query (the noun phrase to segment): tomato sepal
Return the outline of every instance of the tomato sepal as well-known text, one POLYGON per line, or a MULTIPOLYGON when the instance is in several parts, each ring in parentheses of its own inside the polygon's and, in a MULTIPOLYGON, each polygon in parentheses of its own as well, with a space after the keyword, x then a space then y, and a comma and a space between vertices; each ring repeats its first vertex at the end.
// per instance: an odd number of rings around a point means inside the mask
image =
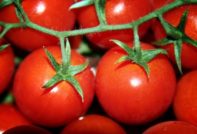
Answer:
POLYGON ((188 10, 185 10, 180 19, 180 21, 177 27, 175 27, 170 24, 164 20, 162 16, 160 16, 158 17, 167 35, 167 37, 160 40, 154 42, 155 45, 160 46, 167 46, 165 45, 173 44, 174 46, 174 51, 176 63, 180 73, 182 74, 181 54, 182 48, 182 43, 185 42, 190 44, 195 47, 197 47, 197 41, 194 40, 189 37, 185 34, 185 28, 187 20, 188 12, 188 10))
POLYGON ((80 8, 88 6, 94 4, 94 0, 82 0, 80 1, 75 3, 71 5, 69 9, 71 10, 72 9, 80 8))
POLYGON ((128 60, 142 67, 145 71, 148 77, 149 77, 150 73, 149 66, 148 68, 148 63, 155 57, 160 54, 165 54, 166 56, 167 52, 163 49, 159 49, 145 50, 141 50, 141 47, 137 52, 134 46, 134 48, 130 48, 129 46, 122 42, 117 40, 111 40, 120 47, 125 51, 126 51, 127 55, 125 57, 125 55, 121 57, 117 60, 117 63, 124 62, 124 61, 128 61, 128 60))
POLYGON ((72 85, 76 90, 79 95, 80 95, 82 102, 84 102, 84 96, 83 91, 78 81, 76 80, 75 75, 81 72, 87 68, 88 67, 88 63, 87 61, 84 63, 80 65, 78 65, 72 66, 70 62, 71 56, 71 51, 70 44, 67 38, 66 44, 66 48, 63 49, 66 49, 61 52, 63 52, 62 55, 65 55, 61 57, 63 57, 63 63, 61 64, 58 63, 50 52, 45 48, 45 52, 49 60, 49 61, 53 67, 55 69, 56 73, 52 78, 43 85, 44 86, 42 87, 47 89, 53 87, 53 86, 61 81, 66 81, 72 85))
POLYGON ((7 48, 9 45, 10 44, 4 44, 0 46, 0 52, 7 48))
POLYGON ((10 5, 15 2, 13 1, 15 0, 2 0, 0 4, 0 9, 10 5))

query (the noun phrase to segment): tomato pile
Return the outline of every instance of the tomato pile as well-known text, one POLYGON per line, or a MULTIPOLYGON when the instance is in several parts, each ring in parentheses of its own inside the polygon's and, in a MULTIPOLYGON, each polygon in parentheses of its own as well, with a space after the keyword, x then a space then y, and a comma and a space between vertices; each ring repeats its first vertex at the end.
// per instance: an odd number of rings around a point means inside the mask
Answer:
POLYGON ((193 0, 188 1, 174 0, 54 0, 0 0, 0 110, 0 133, 10 134, 21 133, 27 133, 48 134, 52 133, 69 134, 171 134, 197 134, 197 87, 196 89, 197 78, 197 1, 193 0))

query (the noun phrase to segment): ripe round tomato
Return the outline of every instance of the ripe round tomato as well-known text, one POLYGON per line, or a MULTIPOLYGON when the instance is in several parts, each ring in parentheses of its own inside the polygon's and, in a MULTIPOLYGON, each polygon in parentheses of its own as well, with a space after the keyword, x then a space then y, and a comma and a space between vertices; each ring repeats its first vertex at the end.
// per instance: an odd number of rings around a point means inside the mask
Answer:
MULTIPOLYGON (((84 100, 83 104, 81 98, 72 85, 67 82, 63 81, 56 84, 51 88, 47 89, 41 87, 55 75, 55 71, 48 59, 43 49, 38 49, 33 52, 24 59, 20 65, 16 73, 14 81, 13 90, 16 102, 18 106, 22 113, 35 123, 45 126, 51 127, 55 127, 63 125, 78 117, 86 112, 92 101, 94 93, 94 76, 92 72, 89 66, 83 71, 75 76, 81 86, 84 93, 84 100)), ((80 55, 76 52, 72 50, 71 59, 71 65, 77 65, 81 64, 85 62, 85 58, 80 55)), ((58 46, 52 46, 47 48, 52 54, 59 63, 60 63, 62 59, 60 49, 58 46)))
POLYGON ((190 72, 184 75, 180 80, 177 85, 177 89, 176 94, 174 100, 173 107, 174 105, 174 112, 177 118, 180 120, 186 121, 194 124, 197 125, 197 114, 196 116, 197 110, 197 106, 196 108, 197 102, 197 90, 196 86, 197 80, 197 70, 190 72))
MULTIPOLYGON (((167 109, 171 103, 172 99, 174 95, 176 82, 175 74, 172 66, 166 57, 162 55, 158 56, 148 63, 150 70, 149 79, 145 72, 140 66, 135 64, 130 61, 126 61, 121 63, 117 63, 118 59, 127 54, 121 48, 115 47, 108 51, 102 58, 99 63, 97 68, 96 83, 96 95, 101 105, 106 113, 110 116, 117 120, 126 124, 142 124, 146 123, 155 119, 164 113, 167 109)), ((153 49, 153 47, 146 45, 148 44, 140 43, 147 49, 153 49)))
MULTIPOLYGON (((26 13, 31 21, 35 23, 44 27, 49 28, 60 31, 69 30, 70 30, 74 27, 75 21, 75 16, 74 12, 68 9, 74 2, 74 0, 32 0, 34 1, 28 0, 23 0, 22 5, 26 13)), ((29 28, 19 28, 17 29, 13 29, 8 32, 5 37, 9 41, 13 44, 25 50, 31 51, 35 49, 39 48, 43 46, 47 46, 52 45, 59 44, 59 40, 56 38, 52 36, 33 30, 29 28)), ((18 22, 18 20, 16 16, 14 7, 15 6, 11 5, 0 10, 0 21, 10 22, 8 23, 18 22)))
POLYGON ((50 132, 42 128, 35 126, 21 125, 23 126, 18 126, 10 129, 4 132, 3 134, 52 134, 50 132))
MULTIPOLYGON (((105 8, 105 12, 107 23, 111 25, 114 24, 122 24, 129 23, 140 18, 141 17, 147 14, 151 11, 151 5, 149 1, 147 0, 107 0, 106 3, 105 8)), ((130 41, 133 39, 132 34, 133 34, 132 30, 120 30, 116 31, 110 31, 99 33, 95 33, 87 34, 87 38, 93 43, 101 48, 106 49, 107 49, 112 47, 116 45, 110 41, 110 39, 115 39, 120 40, 124 42, 130 41)), ((98 20, 94 6, 90 6, 82 8, 78 12, 78 13, 77 17, 81 28, 87 28, 96 26, 99 24, 98 20)), ((149 23, 144 23, 141 27, 140 25, 139 31, 140 35, 144 35, 149 27, 151 23, 147 22, 149 23)))
MULTIPOLYGON (((1 51, 0 52, 0 73, 1 71, 0 80, 0 94, 5 90, 9 83, 12 77, 12 75, 14 71, 15 64, 14 63, 14 55, 11 47, 9 45, 9 47, 1 51)), ((5 43, 2 38, 1 40, 0 38, 0 46, 5 43)))
POLYGON ((196 134, 197 132, 197 127, 194 126, 186 122, 180 121, 165 121, 167 122, 162 122, 151 127, 146 130, 143 134, 196 134))
POLYGON ((0 107, 0 133, 2 133, 7 130, 14 127, 21 125, 30 125, 30 122, 25 118, 24 117, 14 106, 7 104, 1 104, 0 107))
MULTIPOLYGON (((197 18, 197 5, 190 5, 188 6, 182 6, 175 9, 166 13, 164 16, 164 19, 168 22, 174 26, 177 26, 179 23, 180 19, 182 15, 185 10, 188 10, 188 14, 187 21, 185 28, 185 31, 188 36, 195 40, 197 40, 197 22, 196 24, 197 18), (174 17, 175 16, 177 17, 174 17)), ((181 59, 182 65, 184 68, 191 69, 196 69, 197 67, 197 48, 187 44, 188 43, 183 43, 182 51, 181 55, 181 59)), ((161 25, 161 24, 157 23, 159 24, 155 24, 154 32, 155 32, 156 39, 161 39, 165 37, 166 35, 164 30, 161 25)), ((169 53, 169 57, 174 61, 174 48, 172 44, 168 44, 170 45, 165 46, 165 48, 168 52, 169 53)))
POLYGON ((89 115, 83 116, 79 118, 78 119, 73 121, 65 127, 61 133, 62 134, 126 134, 126 133, 122 127, 118 124, 109 118, 107 117, 95 114, 93 114, 89 115))

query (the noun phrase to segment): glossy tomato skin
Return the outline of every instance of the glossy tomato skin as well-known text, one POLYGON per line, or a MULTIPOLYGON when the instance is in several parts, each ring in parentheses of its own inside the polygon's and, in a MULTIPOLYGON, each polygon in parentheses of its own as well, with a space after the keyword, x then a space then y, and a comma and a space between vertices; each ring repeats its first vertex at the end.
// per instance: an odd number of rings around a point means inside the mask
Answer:
POLYGON ((69 39, 69 41, 71 45, 72 49, 76 49, 80 47, 80 46, 83 41, 83 36, 79 35, 77 36, 71 36, 69 39))
MULTIPOLYGON (((23 114, 35 123, 38 124, 49 127, 55 127, 63 125, 78 117, 86 112, 92 101, 94 94, 94 77, 89 66, 84 71, 80 73, 75 76, 82 88, 84 93, 84 102, 83 104, 81 98, 75 90, 73 86, 72 86, 67 82, 63 81, 55 85, 51 89, 46 89, 42 88, 44 84, 54 76, 55 72, 53 68, 49 62, 43 49, 40 49, 35 51, 25 58, 20 65, 17 71, 15 76, 13 90, 16 101, 16 103, 23 114)), ((72 65, 77 65, 81 64, 85 62, 85 58, 78 54, 76 51, 72 51, 72 55, 71 62, 72 65)), ((52 46, 47 48, 52 54, 59 63, 61 60, 61 55, 60 48, 56 46, 52 46)))
POLYGON ((1 118, 0 125, 0 133, 1 133, 11 128, 21 125, 30 125, 30 122, 16 109, 13 105, 7 104, 1 104, 0 107, 0 120, 1 118))
POLYGON ((195 70, 184 75, 180 80, 177 85, 177 89, 176 94, 174 100, 173 106, 174 108, 174 112, 178 120, 182 120, 188 122, 189 122, 197 126, 197 117, 196 112, 197 114, 197 109, 196 104, 197 106, 197 99, 196 101, 197 95, 197 90, 196 86, 197 80, 197 71, 195 70))
POLYGON ((89 114, 91 115, 86 115, 79 118, 80 119, 75 120, 66 126, 61 133, 62 134, 126 134, 125 130, 118 124, 116 122, 109 118, 101 115, 95 114, 89 114))
MULTIPOLYGON (((1 71, 0 80, 0 94, 5 90, 11 80, 12 76, 14 72, 15 65, 14 60, 14 54, 12 49, 9 45, 9 47, 5 49, 0 52, 0 73, 1 71)), ((0 38, 0 46, 5 43, 2 38, 1 40, 0 38)))
MULTIPOLYGON (((107 0, 106 3, 105 8, 105 12, 107 23, 111 25, 114 24, 122 24, 129 23, 140 18, 141 17, 147 14, 151 11, 151 6, 149 1, 139 0, 107 0)), ((133 37, 132 36, 133 33, 132 30, 120 30, 118 31, 110 31, 99 33, 95 33, 87 34, 87 38, 94 44, 99 47, 104 49, 108 49, 116 45, 109 40, 114 39, 115 39, 123 41, 131 41, 133 37)), ((95 9, 93 6, 89 6, 79 10, 78 13, 77 17, 81 28, 87 28, 96 26, 99 24, 95 9)), ((151 23, 147 22, 149 23, 144 23, 139 29, 139 31, 140 35, 144 35, 151 23)))
POLYGON ((155 125, 147 129, 143 134, 196 134, 197 132, 197 127, 193 125, 186 122, 180 121, 165 121, 167 122, 162 122, 155 125))
POLYGON ((22 126, 18 126, 10 129, 4 132, 3 134, 51 134, 51 133, 43 128, 41 128, 36 126, 24 125, 20 125, 22 126))
MULTIPOLYGON (((75 1, 71 0, 57 0, 59 1, 53 0, 23 0, 22 5, 26 13, 31 21, 35 23, 44 27, 59 31, 71 30, 73 27, 75 23, 75 13, 68 9, 70 6, 75 1)), ((41 47, 44 46, 54 45, 58 45, 59 43, 58 39, 54 37, 29 28, 23 28, 18 29, 13 29, 8 32, 5 37, 9 41, 13 44, 25 50, 31 51, 41 47)), ((11 23, 12 22, 18 22, 18 20, 15 14, 15 10, 13 5, 11 5, 0 10, 0 20, 3 21, 11 23)))
POLYGON ((153 10, 160 8, 163 6, 164 6, 174 1, 175 0, 150 0, 153 8, 153 10))
MULTIPOLYGON (((175 9, 166 13, 164 16, 165 20, 174 26, 176 26, 179 24, 180 18, 185 10, 188 10, 188 14, 187 21, 185 29, 185 33, 190 37, 195 40, 197 40, 197 22, 196 24, 197 18, 197 5, 190 5, 188 6, 182 6, 175 9), (175 16, 177 17, 174 17, 175 16)), ((181 58, 182 66, 187 69, 196 69, 197 67, 197 61, 196 56, 197 58, 197 48, 194 47, 186 43, 183 43, 181 58)), ((154 30, 156 39, 161 39, 165 37, 166 37, 165 31, 164 30, 161 25, 161 24, 157 23, 159 24, 155 24, 154 30)), ((168 45, 164 47, 168 52, 170 58, 175 62, 173 45, 171 44, 168 45)))
MULTIPOLYGON (((157 118, 165 112, 171 103, 173 98, 175 89, 176 81, 175 74, 171 64, 165 56, 160 55, 153 59, 148 65, 150 69, 150 74, 149 79, 144 70, 139 66, 135 64, 130 61, 126 61, 122 63, 117 63, 118 59, 126 54, 122 49, 118 48, 112 48, 103 56, 98 65, 96 79, 96 95, 100 103, 104 110, 108 115, 121 122, 127 124, 135 124, 133 125, 143 124, 151 121, 157 118)), ((153 47, 151 47, 146 45, 144 47, 149 49, 153 47)))

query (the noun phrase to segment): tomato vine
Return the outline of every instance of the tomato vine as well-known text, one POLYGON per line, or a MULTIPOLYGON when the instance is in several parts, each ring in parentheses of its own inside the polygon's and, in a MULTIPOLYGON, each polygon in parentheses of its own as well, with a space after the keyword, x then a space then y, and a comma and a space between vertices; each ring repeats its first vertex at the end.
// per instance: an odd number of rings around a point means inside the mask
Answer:
MULTIPOLYGON (((71 36, 83 35, 89 33, 109 31, 118 30, 129 29, 133 29, 134 37, 134 44, 133 48, 127 48, 124 46, 126 45, 118 41, 115 41, 116 44, 123 48, 126 48, 125 51, 129 53, 127 57, 123 57, 120 61, 125 59, 134 60, 136 64, 142 66, 145 70, 148 75, 149 71, 147 64, 150 60, 160 53, 164 54, 166 53, 163 49, 150 50, 142 51, 140 44, 140 39, 138 33, 138 27, 142 24, 155 18, 158 18, 166 32, 168 37, 171 39, 168 38, 155 42, 155 44, 160 45, 165 45, 171 42, 175 44, 175 55, 177 64, 181 73, 181 60, 180 62, 181 45, 180 45, 183 41, 187 42, 196 47, 197 47, 197 41, 190 38, 185 34, 184 27, 187 17, 187 12, 184 13, 181 19, 178 27, 175 27, 166 22, 162 17, 164 13, 177 7, 188 4, 196 4, 197 0, 177 0, 150 13, 140 18, 135 21, 125 24, 111 25, 108 24, 105 17, 105 0, 83 0, 74 4, 70 7, 70 11, 75 8, 80 8, 85 6, 94 5, 96 10, 97 16, 99 21, 99 25, 89 28, 71 30, 63 31, 59 31, 47 28, 39 25, 31 21, 28 16, 23 9, 21 4, 21 0, 2 0, 0 4, 0 8, 3 8, 11 4, 14 4, 16 8, 16 14, 20 22, 18 23, 7 23, 0 20, 0 26, 4 28, 0 33, 0 39, 10 30, 14 28, 29 28, 54 36, 58 38, 60 42, 62 52, 63 64, 62 63, 63 72, 68 72, 64 70, 69 68, 70 53, 66 54, 65 48, 65 44, 64 40, 71 36), (172 39, 174 40, 169 40, 172 39)), ((57 72, 57 76, 59 71, 56 67, 56 63, 53 58, 47 50, 46 53, 53 66, 57 72)), ((77 82, 69 81, 76 88, 78 92, 81 96, 83 101, 83 94, 77 82)), ((59 77, 58 80, 52 79, 49 85, 57 83, 59 80, 63 80, 70 81, 67 78, 59 77)), ((76 72, 78 73, 85 69, 86 65, 85 63, 82 67, 76 72)), ((70 46, 68 42, 66 43, 67 53, 70 46)), ((74 76, 77 73, 73 73, 74 76)), ((49 87, 45 85, 44 87, 49 87)), ((59 69, 59 64, 58 67, 59 69)))

